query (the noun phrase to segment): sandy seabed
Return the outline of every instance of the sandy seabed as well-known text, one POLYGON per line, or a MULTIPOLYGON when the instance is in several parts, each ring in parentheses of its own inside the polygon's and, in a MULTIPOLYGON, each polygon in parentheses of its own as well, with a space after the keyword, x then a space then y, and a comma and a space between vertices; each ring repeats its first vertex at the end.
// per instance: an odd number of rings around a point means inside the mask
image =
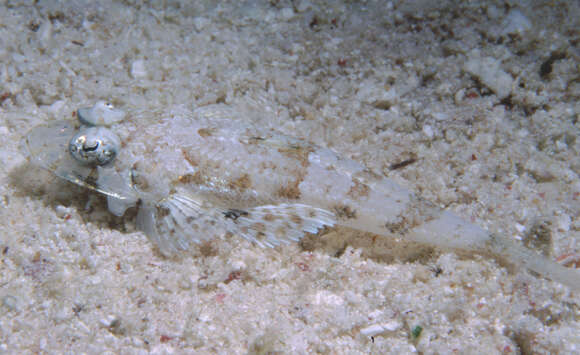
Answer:
POLYGON ((225 354, 308 353, 352 354, 363 353, 437 353, 568 354, 580 352, 580 295, 559 284, 490 257, 397 242, 347 229, 333 229, 295 245, 267 251, 235 237, 218 239, 192 250, 189 256, 164 259, 143 234, 135 229, 134 214, 119 218, 109 215, 103 198, 61 180, 29 164, 19 149, 20 138, 34 125, 68 117, 78 108, 106 99, 121 107, 144 109, 185 105, 192 108, 215 103, 251 102, 265 111, 246 120, 327 146, 412 189, 425 198, 504 237, 514 239, 568 267, 580 267, 580 4, 576 1, 228 1, 4 1, 0 7, 0 354, 42 353, 221 353, 225 354))

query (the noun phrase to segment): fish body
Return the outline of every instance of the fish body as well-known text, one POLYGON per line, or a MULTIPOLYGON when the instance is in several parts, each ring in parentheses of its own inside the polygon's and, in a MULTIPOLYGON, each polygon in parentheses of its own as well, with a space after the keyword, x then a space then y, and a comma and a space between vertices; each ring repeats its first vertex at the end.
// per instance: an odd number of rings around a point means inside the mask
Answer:
MULTIPOLYGON (((576 289, 580 289, 580 274, 462 219, 451 212, 442 210, 389 179, 352 160, 341 157, 332 150, 264 128, 250 125, 244 115, 250 114, 225 105, 212 105, 190 110, 180 107, 156 112, 135 110, 126 114, 98 103, 99 119, 93 122, 90 108, 79 110, 79 122, 59 121, 34 128, 24 139, 25 150, 31 161, 65 179, 107 195, 109 210, 116 215, 123 215, 128 208, 138 207, 137 224, 157 246, 162 254, 169 256, 189 249, 192 245, 225 233, 236 234, 261 246, 271 247, 300 240, 304 235, 337 224, 389 237, 395 237, 442 247, 492 253, 576 289), (94 125, 108 125, 103 129, 118 137, 121 143, 112 161, 102 164, 86 163, 71 154, 71 139, 94 125), (114 111, 114 119, 107 120, 106 107, 114 111)), ((91 152, 99 147, 87 147, 91 152)))

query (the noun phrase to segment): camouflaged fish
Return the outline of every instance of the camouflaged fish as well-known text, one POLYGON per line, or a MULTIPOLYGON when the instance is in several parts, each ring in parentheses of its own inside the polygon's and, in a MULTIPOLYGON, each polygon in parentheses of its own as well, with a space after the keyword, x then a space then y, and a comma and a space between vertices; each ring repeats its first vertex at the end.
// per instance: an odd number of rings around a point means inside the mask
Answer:
POLYGON ((99 192, 107 196, 109 211, 120 217, 130 207, 138 207, 137 225, 159 249, 162 254, 168 256, 188 250, 192 245, 229 232, 264 247, 272 247, 300 240, 304 235, 337 224, 381 235, 444 247, 491 253, 576 289, 580 289, 580 274, 485 230, 433 205, 417 196, 407 189, 351 160, 340 157, 331 150, 268 130, 252 126, 239 117, 244 115, 234 108, 223 105, 212 105, 198 108, 192 111, 182 108, 158 112, 138 111, 125 112, 99 101, 95 107, 77 110, 78 121, 59 121, 36 127, 24 138, 24 147, 30 161, 71 182, 99 192))

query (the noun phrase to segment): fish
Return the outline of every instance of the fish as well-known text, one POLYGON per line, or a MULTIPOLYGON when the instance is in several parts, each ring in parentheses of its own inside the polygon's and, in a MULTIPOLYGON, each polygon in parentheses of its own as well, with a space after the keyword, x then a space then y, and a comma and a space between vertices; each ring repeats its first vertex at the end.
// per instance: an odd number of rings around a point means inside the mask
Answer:
POLYGON ((274 247, 300 241, 304 237, 338 225, 386 237, 421 243, 447 249, 454 249, 494 255, 518 267, 525 268, 576 290, 580 290, 580 274, 577 270, 565 267, 509 239, 493 233, 429 202, 405 187, 351 159, 342 157, 332 150, 267 128, 252 125, 247 117, 253 113, 232 105, 214 104, 193 108, 178 106, 156 110, 121 110, 99 100, 93 107, 80 108, 76 112, 77 120, 52 121, 35 127, 23 138, 22 149, 29 161, 68 181, 106 195, 109 212, 121 217, 130 208, 137 208, 136 225, 156 246, 161 254, 168 257, 184 253, 195 245, 229 233, 243 238, 261 247, 274 247))

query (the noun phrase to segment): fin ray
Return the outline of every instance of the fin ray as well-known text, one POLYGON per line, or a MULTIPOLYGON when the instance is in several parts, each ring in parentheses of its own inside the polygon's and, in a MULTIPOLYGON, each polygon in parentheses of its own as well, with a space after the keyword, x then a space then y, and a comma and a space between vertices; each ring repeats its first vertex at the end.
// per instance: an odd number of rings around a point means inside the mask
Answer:
POLYGON ((302 204, 282 204, 278 205, 268 205, 260 206, 250 209, 244 214, 235 219, 229 221, 230 232, 238 234, 245 239, 261 246, 275 247, 279 245, 300 241, 304 237, 305 233, 316 233, 325 226, 332 226, 335 222, 334 216, 331 212, 318 208, 302 204))
POLYGON ((334 215, 329 211, 302 204, 287 204, 258 206, 247 210, 224 210, 213 206, 199 198, 179 193, 175 193, 156 203, 143 202, 139 209, 137 220, 137 227, 146 233, 149 238, 158 248, 163 255, 170 256, 190 249, 193 245, 212 239, 216 234, 220 236, 228 232, 239 236, 262 247, 274 247, 300 241, 306 233, 314 233, 326 226, 332 226, 335 222, 334 215))
POLYGON ((204 241, 212 239, 216 234, 220 235, 224 233, 223 223, 219 223, 220 211, 195 198, 176 193, 154 204, 144 202, 139 210, 137 218, 137 225, 159 249, 164 256, 171 256, 190 249, 193 243, 198 244, 204 241))

